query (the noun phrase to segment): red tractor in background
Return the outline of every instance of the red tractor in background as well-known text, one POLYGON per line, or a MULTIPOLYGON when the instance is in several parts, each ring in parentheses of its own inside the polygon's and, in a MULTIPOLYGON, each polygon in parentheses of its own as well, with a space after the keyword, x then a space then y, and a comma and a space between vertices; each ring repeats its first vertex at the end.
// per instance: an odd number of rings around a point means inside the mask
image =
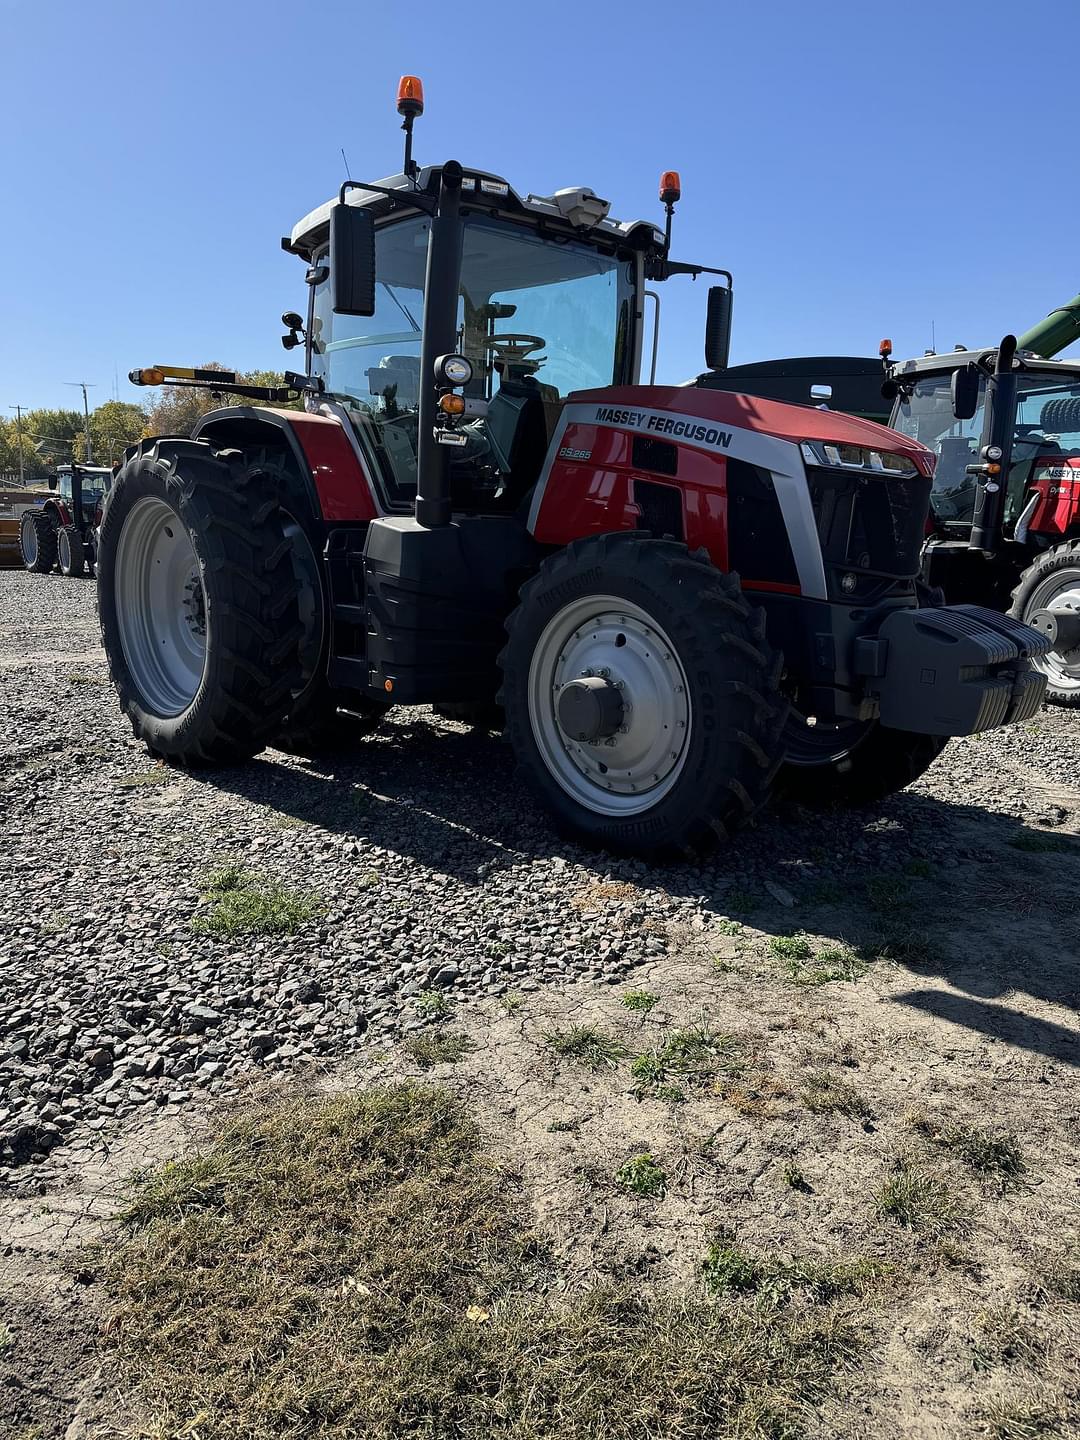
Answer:
POLYGON ((499 709, 519 764, 558 823, 586 842, 642 853, 695 849, 735 830, 779 787, 809 802, 870 801, 902 787, 926 770, 949 738, 1028 718, 1040 707, 1046 680, 1031 667, 1052 643, 1038 631, 987 609, 931 607, 917 581, 935 457, 917 441, 854 417, 699 387, 640 386, 646 286, 680 275, 717 274, 726 282, 709 290, 705 356, 711 369, 726 366, 733 292, 729 273, 669 258, 678 176, 662 177, 666 226, 613 220, 607 203, 585 187, 522 197, 502 178, 455 163, 420 168, 412 158, 412 124, 423 108, 419 82, 406 76, 398 95, 407 145, 402 173, 377 183, 345 182, 338 196, 301 220, 282 244, 306 265, 307 311, 285 314, 287 348, 304 345, 307 365, 277 390, 253 390, 220 373, 157 367, 132 373, 135 383, 197 385, 272 402, 303 396, 306 411, 235 406, 204 416, 191 439, 149 439, 128 452, 102 519, 98 583, 102 636, 122 705, 151 751, 178 765, 238 763, 267 745, 322 744, 345 715, 374 724, 390 704, 426 705, 478 720, 499 709))
POLYGON ((58 467, 57 473, 48 477, 49 488, 54 492, 39 506, 25 510, 20 521, 19 544, 23 565, 29 572, 48 573, 57 567, 64 576, 74 577, 94 573, 97 548, 97 534, 112 476, 110 468, 73 463, 58 467))

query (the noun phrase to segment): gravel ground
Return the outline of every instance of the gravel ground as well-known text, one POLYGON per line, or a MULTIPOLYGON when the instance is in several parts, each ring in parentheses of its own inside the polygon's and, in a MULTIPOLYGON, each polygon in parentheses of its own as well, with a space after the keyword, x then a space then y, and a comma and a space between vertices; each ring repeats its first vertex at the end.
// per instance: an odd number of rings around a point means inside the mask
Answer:
MULTIPOLYGON (((662 869, 565 846, 517 784, 502 742, 415 712, 392 713, 376 735, 333 762, 311 763, 270 751, 243 768, 187 774, 153 765, 120 717, 98 642, 93 584, 12 572, 0 574, 0 800, 6 861, 0 904, 0 1183, 25 1191, 50 1153, 94 1144, 96 1133, 227 1094, 263 1072, 341 1062, 369 1043, 427 1023, 420 994, 439 988, 459 998, 563 986, 576 978, 617 985, 738 906, 756 901, 755 926, 794 929, 810 892, 855 891, 867 878, 922 862, 968 888, 982 910, 1012 884, 1011 866, 1035 859, 1008 847, 1021 825, 1075 831, 1080 805, 1079 716, 1049 710, 1032 726, 952 744, 924 781, 875 812, 819 817, 796 811, 775 812, 705 864, 662 869), (293 934, 248 937, 205 932, 207 877, 230 863, 296 892, 312 912, 293 934)), ((1077 940, 1068 885, 1054 905, 1066 907, 1055 944, 1077 940)), ((1018 981, 1006 976, 968 986, 970 994, 1003 993, 1018 981)), ((1056 880, 1076 874, 1076 855, 1053 856, 1056 880)), ((1071 1004, 1056 980, 1042 999, 1071 1004)), ((849 934, 857 919, 838 915, 832 927, 849 934)))

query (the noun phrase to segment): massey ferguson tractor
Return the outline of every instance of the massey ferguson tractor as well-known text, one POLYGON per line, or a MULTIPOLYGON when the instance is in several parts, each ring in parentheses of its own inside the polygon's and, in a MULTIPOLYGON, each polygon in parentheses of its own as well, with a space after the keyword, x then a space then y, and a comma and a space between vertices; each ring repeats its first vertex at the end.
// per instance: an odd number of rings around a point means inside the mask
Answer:
POLYGON ((49 478, 50 489, 54 491, 41 505, 25 510, 20 523, 19 544, 24 567, 29 571, 47 573, 58 567, 63 575, 73 577, 94 572, 97 532, 111 477, 110 468, 73 464, 59 466, 56 475, 49 478))
POLYGON ((1055 648, 1035 662, 1048 679, 1047 698, 1060 705, 1080 706, 1080 364, 1048 358, 1080 335, 1080 295, 1019 338, 1007 336, 996 350, 958 351, 889 365, 885 391, 893 400, 892 427, 932 448, 937 456, 931 503, 932 532, 925 551, 926 580, 942 589, 947 600, 973 601, 999 608, 1048 632, 1055 648))
POLYGON ((682 275, 721 275, 708 297, 707 364, 725 366, 731 313, 731 275, 669 257, 677 174, 662 177, 666 225, 617 221, 589 188, 521 196, 505 179, 452 162, 422 169, 412 158, 412 124, 423 107, 419 82, 406 76, 398 93, 406 135, 403 173, 375 183, 352 182, 297 224, 282 244, 306 266, 307 312, 285 314, 287 348, 303 345, 306 365, 279 389, 252 391, 223 375, 158 366, 132 373, 136 383, 194 385, 272 402, 211 411, 190 438, 151 439, 128 451, 102 518, 98 581, 102 636, 122 706, 151 752, 179 765, 237 764, 266 746, 321 742, 346 712, 374 724, 389 705, 432 705, 465 718, 500 712, 519 765, 559 824, 586 842, 641 853, 691 850, 734 831, 779 787, 806 802, 869 801, 905 786, 929 767, 948 739, 1031 717, 1041 705, 1046 680, 1030 663, 1050 649, 1049 636, 989 609, 932 606, 917 583, 935 456, 915 439, 842 414, 705 388, 640 385, 646 287, 682 275), (272 408, 302 395, 304 410, 272 408))

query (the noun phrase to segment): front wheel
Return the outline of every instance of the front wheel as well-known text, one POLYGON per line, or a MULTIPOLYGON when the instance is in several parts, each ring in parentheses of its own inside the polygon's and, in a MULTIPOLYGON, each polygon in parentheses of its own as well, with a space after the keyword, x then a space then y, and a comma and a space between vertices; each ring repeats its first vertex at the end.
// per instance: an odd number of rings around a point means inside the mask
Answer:
POLYGON ((78 577, 85 573, 86 567, 84 547, 81 533, 73 526, 63 526, 59 531, 57 539, 59 569, 65 577, 78 577))
POLYGON ((99 534, 98 587, 102 636, 114 683, 135 732, 153 753, 182 764, 230 763, 258 753, 281 725, 304 681, 298 581, 279 499, 238 451, 214 451, 204 442, 172 439, 151 442, 129 459, 115 481, 99 534))
POLYGON ((588 843, 641 854, 697 850, 732 832, 765 802, 782 750, 780 735, 787 706, 778 690, 780 662, 764 640, 764 617, 746 603, 735 577, 719 573, 702 553, 691 555, 682 544, 628 533, 583 538, 548 560, 521 592, 521 602, 507 622, 508 642, 501 657, 506 733, 523 772, 560 826, 588 843))
MULTIPOLYGON (((1012 596, 1011 615, 1027 624, 1036 610, 1062 610, 1080 612, 1080 540, 1070 540, 1046 550, 1024 571, 1012 596)), ((1046 699, 1052 703, 1068 707, 1080 707, 1080 646, 1068 652, 1053 651, 1032 663, 1047 676, 1046 699)))

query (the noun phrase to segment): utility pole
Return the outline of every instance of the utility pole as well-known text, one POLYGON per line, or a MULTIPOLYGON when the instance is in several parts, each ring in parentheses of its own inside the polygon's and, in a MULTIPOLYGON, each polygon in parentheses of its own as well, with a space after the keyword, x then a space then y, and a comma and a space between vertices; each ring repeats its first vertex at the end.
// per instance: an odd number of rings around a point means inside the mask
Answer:
POLYGON ((64 382, 75 388, 81 388, 84 402, 86 453, 85 464, 92 464, 92 453, 88 403, 87 392, 88 388, 95 388, 95 386, 86 382, 64 382))
POLYGON ((21 409, 21 405, 13 405, 8 408, 15 410, 17 417, 16 433, 18 438, 19 472, 20 482, 20 486, 24 486, 25 482, 22 437, 21 409))

